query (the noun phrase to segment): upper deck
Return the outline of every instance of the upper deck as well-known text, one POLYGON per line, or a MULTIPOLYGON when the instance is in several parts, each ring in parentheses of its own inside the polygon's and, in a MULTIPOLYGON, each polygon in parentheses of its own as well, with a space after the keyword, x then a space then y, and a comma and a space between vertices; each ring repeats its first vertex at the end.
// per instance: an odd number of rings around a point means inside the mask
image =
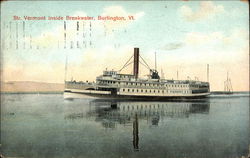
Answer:
POLYGON ((103 73, 103 75, 101 75, 96 78, 96 82, 99 84, 116 84, 127 83, 127 85, 133 83, 136 85, 140 85, 143 86, 143 84, 161 84, 159 85, 166 84, 179 84, 198 85, 210 85, 208 84, 210 83, 201 81, 193 80, 177 80, 161 79, 143 78, 137 78, 133 75, 129 74, 120 74, 115 71, 109 71, 105 70, 103 73))

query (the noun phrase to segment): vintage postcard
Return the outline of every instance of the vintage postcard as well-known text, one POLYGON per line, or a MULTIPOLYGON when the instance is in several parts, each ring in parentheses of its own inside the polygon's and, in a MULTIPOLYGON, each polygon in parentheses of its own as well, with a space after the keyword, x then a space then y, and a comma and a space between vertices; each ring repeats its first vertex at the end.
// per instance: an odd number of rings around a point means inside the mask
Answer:
POLYGON ((249 1, 245 0, 223 1, 193 1, 187 0, 165 1, 11 1, 1 1, 1 81, 0 85, 1 95, 1 122, 0 157, 7 158, 165 158, 250 158, 249 93, 249 1))

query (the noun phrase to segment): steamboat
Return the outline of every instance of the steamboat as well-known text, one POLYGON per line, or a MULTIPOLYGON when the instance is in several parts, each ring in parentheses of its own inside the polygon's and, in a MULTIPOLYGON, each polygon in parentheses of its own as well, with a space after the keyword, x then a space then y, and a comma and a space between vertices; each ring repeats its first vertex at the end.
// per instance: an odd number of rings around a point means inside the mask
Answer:
POLYGON ((139 48, 134 48, 134 53, 132 57, 126 63, 121 70, 117 71, 111 70, 104 70, 102 75, 96 77, 96 82, 87 82, 77 81, 79 82, 73 80, 69 81, 65 81, 64 98, 79 98, 114 99, 137 100, 170 100, 202 98, 207 97, 210 93, 210 89, 209 82, 205 82, 196 80, 177 80, 161 79, 156 69, 151 69, 145 61, 139 54, 139 48), (139 62, 145 66, 149 68, 149 72, 148 78, 139 78, 139 62), (133 68, 133 74, 124 74, 120 73, 123 68, 129 65, 129 62, 132 58, 133 68), (142 61, 141 63, 140 58, 142 61))

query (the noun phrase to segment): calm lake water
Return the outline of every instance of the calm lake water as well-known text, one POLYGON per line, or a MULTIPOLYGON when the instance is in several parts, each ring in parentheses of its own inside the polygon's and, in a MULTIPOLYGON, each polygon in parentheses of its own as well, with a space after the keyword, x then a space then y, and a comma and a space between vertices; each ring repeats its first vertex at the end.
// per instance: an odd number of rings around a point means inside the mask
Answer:
POLYGON ((62 157, 69 158, 73 157, 100 158, 133 158, 137 157, 142 158, 162 157, 179 158, 234 158, 248 155, 249 151, 249 95, 238 95, 219 97, 213 97, 202 100, 195 100, 187 102, 149 102, 93 100, 84 99, 64 100, 62 94, 2 94, 1 115, 1 154, 7 157, 28 157, 32 158, 41 157, 51 158, 62 157))

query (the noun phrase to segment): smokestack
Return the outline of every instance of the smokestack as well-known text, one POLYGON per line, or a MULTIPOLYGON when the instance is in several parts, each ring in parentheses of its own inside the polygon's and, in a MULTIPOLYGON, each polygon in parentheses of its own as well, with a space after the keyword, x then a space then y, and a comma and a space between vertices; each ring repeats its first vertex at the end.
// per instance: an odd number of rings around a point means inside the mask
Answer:
POLYGON ((136 77, 134 78, 138 78, 139 66, 139 48, 134 48, 134 64, 133 75, 136 77))

